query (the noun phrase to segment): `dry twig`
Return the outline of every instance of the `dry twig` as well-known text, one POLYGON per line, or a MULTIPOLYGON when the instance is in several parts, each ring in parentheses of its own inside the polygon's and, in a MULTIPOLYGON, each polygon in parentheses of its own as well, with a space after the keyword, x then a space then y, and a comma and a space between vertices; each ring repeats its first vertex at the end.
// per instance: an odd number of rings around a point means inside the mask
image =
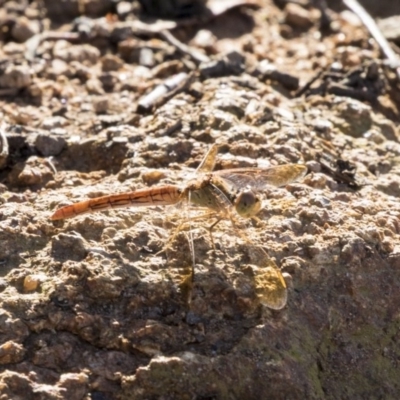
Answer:
POLYGON ((381 49, 384 55, 388 60, 391 67, 395 69, 397 74, 398 79, 400 80, 400 59, 393 50, 388 42, 373 19, 357 0, 343 0, 344 4, 353 12, 357 15, 368 30, 372 36, 376 41, 381 49))
POLYGON ((3 124, 0 128, 0 168, 2 168, 5 166, 9 153, 9 148, 7 138, 5 132, 5 125, 3 124))
POLYGON ((169 43, 179 50, 181 53, 189 55, 195 62, 199 64, 203 62, 208 62, 211 60, 208 56, 201 52, 181 42, 167 30, 164 30, 160 32, 160 36, 169 43))

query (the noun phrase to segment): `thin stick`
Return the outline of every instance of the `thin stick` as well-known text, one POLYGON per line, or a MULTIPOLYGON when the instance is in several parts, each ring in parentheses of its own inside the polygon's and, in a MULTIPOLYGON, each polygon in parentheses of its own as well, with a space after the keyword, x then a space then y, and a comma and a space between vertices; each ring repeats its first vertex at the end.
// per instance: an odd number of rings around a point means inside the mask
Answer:
POLYGON ((160 31, 160 36, 169 43, 178 49, 181 53, 189 55, 195 62, 199 64, 203 62, 209 62, 210 58, 203 53, 185 44, 180 41, 167 30, 160 31))
POLYGON ((0 168, 2 168, 6 163, 9 153, 9 148, 7 138, 5 132, 5 125, 3 124, 0 128, 0 168))
POLYGON ((362 22, 376 41, 381 49, 383 53, 388 60, 391 66, 396 69, 397 76, 400 80, 400 59, 396 54, 391 47, 389 43, 382 33, 372 17, 368 13, 360 4, 357 0, 343 0, 344 4, 359 17, 362 22))

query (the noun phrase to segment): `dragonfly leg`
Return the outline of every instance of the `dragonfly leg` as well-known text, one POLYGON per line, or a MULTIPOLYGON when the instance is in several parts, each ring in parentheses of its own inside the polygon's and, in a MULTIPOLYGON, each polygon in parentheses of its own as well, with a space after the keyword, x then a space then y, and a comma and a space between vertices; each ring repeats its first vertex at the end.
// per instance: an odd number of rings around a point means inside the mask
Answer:
POLYGON ((169 249, 170 249, 180 231, 181 231, 185 223, 185 221, 181 221, 178 226, 174 228, 173 233, 171 234, 166 242, 160 251, 155 254, 158 255, 165 252, 169 249))
MULTIPOLYGON (((163 247, 157 254, 157 255, 164 252, 170 248, 175 240, 177 236, 180 232, 191 228, 191 221, 200 221, 206 219, 208 220, 216 217, 216 212, 212 211, 210 212, 206 212, 200 215, 186 219, 187 220, 181 220, 179 224, 174 228, 172 233, 169 237, 166 243, 163 247)), ((221 219, 221 218, 215 223, 213 223, 211 227, 206 230, 210 231, 221 219)), ((211 241, 214 247, 213 239, 211 234, 211 241)))
POLYGON ((221 217, 217 217, 217 219, 212 225, 208 227, 208 231, 210 236, 211 243, 214 250, 215 250, 215 245, 213 237, 213 230, 222 219, 221 217))
POLYGON ((192 300, 192 296, 194 280, 194 274, 193 265, 192 267, 189 274, 185 275, 179 285, 180 292, 181 292, 185 302, 189 307, 190 305, 192 300))
POLYGON ((257 226, 262 226, 262 221, 259 217, 255 216, 252 216, 251 219, 256 225, 257 226))

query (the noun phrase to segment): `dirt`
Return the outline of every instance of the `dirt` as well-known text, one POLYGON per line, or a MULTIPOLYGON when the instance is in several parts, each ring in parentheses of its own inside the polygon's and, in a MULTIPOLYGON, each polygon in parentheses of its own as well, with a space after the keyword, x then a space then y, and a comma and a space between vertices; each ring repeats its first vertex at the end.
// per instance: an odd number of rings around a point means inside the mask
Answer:
POLYGON ((137 2, 115 1, 56 1, 5 1, 0 10, 1 69, 0 78, 1 145, 0 160, 0 399, 359 399, 397 399, 400 394, 400 313, 400 163, 400 83, 395 71, 382 60, 379 48, 352 13, 328 10, 330 25, 322 24, 320 9, 305 2, 236 1, 186 2, 164 3, 160 10, 149 1, 144 13, 137 2), (197 218, 177 229, 196 210, 176 207, 131 208, 92 213, 54 222, 49 217, 61 206, 99 196, 165 185, 185 185, 213 143, 221 144, 215 170, 296 163, 307 165, 308 176, 283 188, 268 188, 257 220, 244 221, 238 238, 229 220, 218 223, 210 237, 208 218, 197 218), (288 288, 288 303, 281 311, 262 306, 256 289, 251 247, 243 236, 262 247, 283 272, 288 288), (187 238, 192 236, 195 258, 193 283, 189 280, 193 261, 187 238))

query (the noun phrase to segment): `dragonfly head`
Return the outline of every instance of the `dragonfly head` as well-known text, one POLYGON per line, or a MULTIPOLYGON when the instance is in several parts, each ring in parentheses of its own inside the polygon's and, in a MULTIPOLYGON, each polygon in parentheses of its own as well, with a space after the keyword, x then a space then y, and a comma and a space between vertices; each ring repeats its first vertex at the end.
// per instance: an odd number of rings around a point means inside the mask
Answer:
POLYGON ((237 213, 242 217, 249 218, 254 216, 260 211, 262 203, 260 198, 256 194, 256 193, 249 188, 248 188, 238 193, 235 199, 234 204, 237 213))

